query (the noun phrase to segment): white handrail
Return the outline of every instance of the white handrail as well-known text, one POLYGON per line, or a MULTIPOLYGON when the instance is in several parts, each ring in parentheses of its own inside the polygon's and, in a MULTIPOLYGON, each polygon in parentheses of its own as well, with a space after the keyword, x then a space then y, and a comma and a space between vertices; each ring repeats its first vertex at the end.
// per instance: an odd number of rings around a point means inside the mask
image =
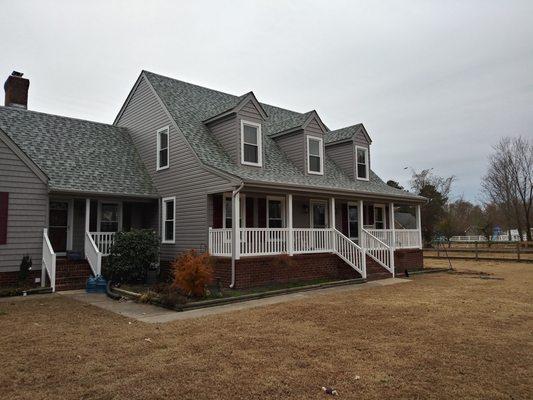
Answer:
MULTIPOLYGON (((48 229, 44 227, 43 234, 42 267, 45 269, 49 277, 51 287, 53 292, 55 292, 56 276, 56 255, 50 242, 48 235, 48 229)), ((42 279, 41 284, 43 287, 45 283, 44 280, 45 276, 42 273, 42 279)))
POLYGON ((410 248, 421 248, 419 229, 394 229, 394 236, 392 229, 369 229, 363 228, 370 234, 386 244, 387 246, 397 248, 395 249, 410 248), (393 236, 394 238, 394 244, 393 241, 393 236))
POLYGON ((335 228, 332 228, 331 232, 333 247, 333 252, 336 254, 358 272, 359 272, 364 280, 367 276, 366 267, 366 262, 365 253, 363 249, 335 228))
POLYGON ((293 228, 293 253, 295 254, 332 252, 333 246, 330 228, 293 228))
POLYGON ((363 228, 361 231, 361 246, 367 254, 394 275, 394 249, 378 238, 370 233, 369 231, 363 228))
POLYGON ((102 255, 94 241, 91 233, 86 231, 85 234, 84 248, 85 252, 85 256, 93 272, 94 276, 99 276, 101 273, 102 255))
POLYGON ((209 228, 209 253, 214 256, 231 256, 232 232, 230 228, 209 228))
POLYGON ((90 232, 91 238, 92 236, 93 241, 100 252, 105 256, 109 255, 111 248, 114 243, 116 232, 90 232))

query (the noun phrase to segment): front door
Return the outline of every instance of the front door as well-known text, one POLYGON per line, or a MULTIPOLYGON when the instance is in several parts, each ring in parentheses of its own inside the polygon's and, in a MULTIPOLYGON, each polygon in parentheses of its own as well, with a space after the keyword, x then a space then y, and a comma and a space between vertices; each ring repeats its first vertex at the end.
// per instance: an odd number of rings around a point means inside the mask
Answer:
POLYGON ((68 225, 69 203, 66 201, 51 201, 49 208, 49 224, 48 235, 54 252, 59 253, 64 253, 67 249, 68 225))
POLYGON ((358 239, 359 227, 358 221, 359 217, 358 212, 358 206, 354 204, 349 204, 347 205, 348 209, 348 213, 347 211, 348 219, 348 230, 349 236, 352 240, 356 241, 358 239))
POLYGON ((327 220, 327 203, 324 201, 311 201, 311 228, 327 228, 328 221, 327 220))

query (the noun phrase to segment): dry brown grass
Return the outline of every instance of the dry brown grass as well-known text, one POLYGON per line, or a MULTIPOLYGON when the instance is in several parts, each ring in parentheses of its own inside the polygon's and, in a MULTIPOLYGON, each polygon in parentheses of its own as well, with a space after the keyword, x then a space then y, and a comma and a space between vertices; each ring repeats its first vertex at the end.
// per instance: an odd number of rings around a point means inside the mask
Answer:
MULTIPOLYGON (((312 300, 298 301, 203 318, 160 325, 151 325, 132 321, 96 308, 63 298, 0 303, 0 347, 0 398, 5 399, 233 399, 278 398, 304 399, 326 398, 319 386, 330 385, 338 389, 341 398, 372 399, 402 398, 483 399, 524 399, 533 397, 531 382, 533 360, 532 331, 532 266, 528 264, 455 262, 457 268, 488 272, 505 280, 483 280, 467 274, 435 274, 415 277, 413 282, 394 286, 316 296, 312 300)), ((428 260, 430 266, 445 266, 444 260, 428 260)))

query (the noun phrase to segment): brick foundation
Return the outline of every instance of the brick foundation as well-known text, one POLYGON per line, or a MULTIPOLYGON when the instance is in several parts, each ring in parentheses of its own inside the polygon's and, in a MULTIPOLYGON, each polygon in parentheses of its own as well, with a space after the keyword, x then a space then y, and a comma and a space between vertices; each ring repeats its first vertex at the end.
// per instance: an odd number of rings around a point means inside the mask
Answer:
MULTIPOLYGON (((15 286, 19 285, 18 278, 19 271, 11 271, 9 272, 0 272, 0 287, 9 286, 15 286)), ((25 284, 31 287, 40 285, 39 283, 35 283, 35 279, 41 276, 41 270, 31 270, 28 274, 28 278, 25 284)))
MULTIPOLYGON (((349 279, 360 278, 359 274, 337 256, 329 253, 298 255, 289 258, 290 265, 280 262, 279 256, 250 257, 244 257, 236 261, 235 269, 236 277, 236 288, 248 288, 268 285, 274 283, 283 283, 303 281, 318 279, 349 279)), ((215 278, 219 278, 224 286, 230 285, 231 276, 231 258, 215 258, 214 262, 215 278)))
POLYGON ((421 249, 402 249, 395 251, 395 270, 397 274, 403 273, 406 269, 410 271, 415 270, 419 270, 423 269, 423 253, 421 249))

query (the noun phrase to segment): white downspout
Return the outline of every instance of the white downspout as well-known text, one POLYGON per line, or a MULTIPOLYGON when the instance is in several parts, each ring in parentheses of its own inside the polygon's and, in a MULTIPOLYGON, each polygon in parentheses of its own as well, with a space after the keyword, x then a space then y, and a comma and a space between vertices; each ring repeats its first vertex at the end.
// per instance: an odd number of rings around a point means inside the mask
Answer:
POLYGON ((240 186, 232 191, 232 215, 233 219, 232 224, 232 237, 231 246, 232 250, 231 261, 231 279, 230 288, 234 288, 235 284, 235 266, 237 247, 237 236, 239 232, 239 218, 235 218, 240 210, 240 203, 235 208, 236 197, 244 186, 244 182, 241 182, 240 186))

